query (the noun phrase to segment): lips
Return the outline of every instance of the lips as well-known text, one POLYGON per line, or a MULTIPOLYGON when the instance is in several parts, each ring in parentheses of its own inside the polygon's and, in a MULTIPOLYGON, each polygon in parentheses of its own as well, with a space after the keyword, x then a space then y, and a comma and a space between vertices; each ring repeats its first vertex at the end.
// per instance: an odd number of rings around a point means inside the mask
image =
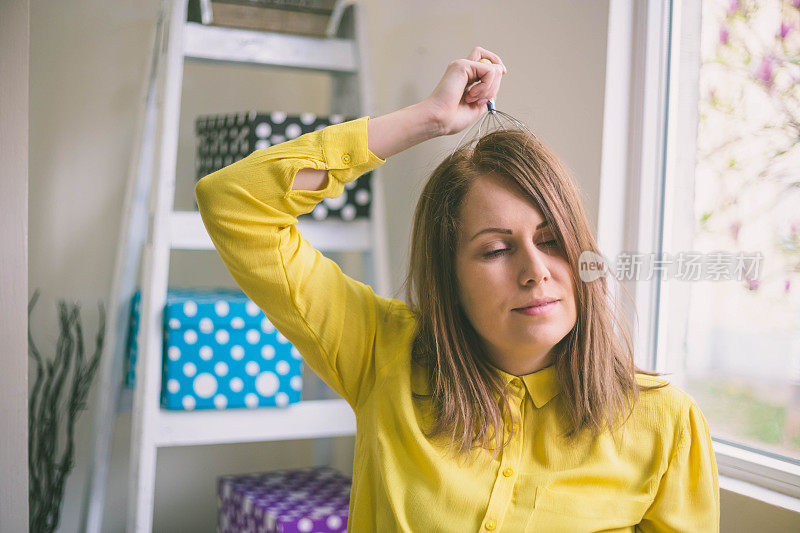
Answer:
POLYGON ((526 309, 526 308, 543 306, 548 303, 559 301, 558 299, 549 297, 545 297, 543 298, 538 298, 531 301, 523 307, 514 308, 514 310, 526 309))

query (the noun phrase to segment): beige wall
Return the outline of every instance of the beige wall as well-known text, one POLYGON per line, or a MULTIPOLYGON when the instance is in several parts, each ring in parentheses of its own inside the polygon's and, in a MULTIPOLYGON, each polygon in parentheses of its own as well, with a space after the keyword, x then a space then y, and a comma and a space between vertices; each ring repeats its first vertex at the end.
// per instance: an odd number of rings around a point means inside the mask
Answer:
MULTIPOLYGON (((599 176, 608 2, 520 1, 412 1, 402 2, 371 2, 368 7, 373 75, 375 79, 375 100, 378 113, 386 113, 427 97, 441 77, 448 61, 465 56, 477 45, 498 53, 510 71, 503 79, 497 99, 497 107, 521 120, 555 150, 572 170, 582 189, 591 228, 596 229, 596 202, 599 176)), ((390 253, 396 287, 400 285, 407 258, 409 228, 416 198, 427 175, 458 142, 459 134, 420 145, 407 152, 396 155, 386 166, 386 198, 404 200, 388 204, 390 253)))
POLYGON ((0 301, 0 337, 2 344, 0 351, 0 390, 3 394, 3 401, 0 407, 0 531, 25 531, 29 530, 28 509, 28 433, 27 376, 28 360, 26 335, 28 291, 28 150, 29 0, 0 0, 0 115, 0 228, 0 301))
MULTIPOLYGON (((55 299, 63 297, 83 302, 87 336, 96 331, 97 301, 108 299, 126 174, 131 154, 139 93, 158 2, 109 2, 94 0, 53 3, 40 0, 31 4, 30 123, 30 290, 42 289, 36 328, 43 340, 55 341, 55 299)), ((371 0, 366 5, 376 117, 416 102, 430 94, 450 60, 467 55, 476 44, 499 53, 509 68, 497 100, 498 107, 525 122, 561 155, 581 186, 591 227, 595 229, 600 161, 608 1, 419 1, 394 2, 371 0)), ((185 70, 176 201, 176 209, 192 208, 193 117, 198 114, 258 109, 324 113, 328 107, 327 80, 319 75, 187 63, 185 70)), ((155 531, 213 531, 216 512, 214 485, 216 475, 304 465, 311 459, 309 441, 165 449, 158 454, 155 531)), ((383 167, 387 205, 393 288, 398 289, 405 271, 411 214, 424 179, 458 139, 458 135, 431 141, 392 158, 383 167)), ((104 531, 122 531, 127 495, 130 416, 120 415, 115 430, 104 531)), ((94 394, 78 426, 76 466, 68 481, 60 531, 76 530, 89 450, 94 394)), ((174 253, 170 284, 231 283, 222 263, 214 254, 174 253)), ((352 465, 352 438, 337 439, 337 467, 349 472, 352 465)))

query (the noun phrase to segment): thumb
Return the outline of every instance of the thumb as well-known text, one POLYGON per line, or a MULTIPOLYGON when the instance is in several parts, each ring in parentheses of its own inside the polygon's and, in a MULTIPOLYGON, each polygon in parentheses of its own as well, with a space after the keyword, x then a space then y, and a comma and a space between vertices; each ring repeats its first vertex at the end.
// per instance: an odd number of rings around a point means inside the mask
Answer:
POLYGON ((483 59, 478 61, 465 60, 466 62, 468 80, 471 84, 466 89, 465 99, 468 103, 482 98, 491 98, 491 89, 496 83, 502 75, 502 65, 492 64, 488 59, 483 59))

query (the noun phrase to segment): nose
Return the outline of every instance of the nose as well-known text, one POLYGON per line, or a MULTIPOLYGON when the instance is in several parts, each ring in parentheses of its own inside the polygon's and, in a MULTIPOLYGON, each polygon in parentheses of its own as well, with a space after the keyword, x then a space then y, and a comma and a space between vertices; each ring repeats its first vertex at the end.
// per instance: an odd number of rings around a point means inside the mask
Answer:
POLYGON ((547 266, 547 254, 538 249, 536 245, 531 242, 520 255, 522 263, 520 267, 520 283, 525 286, 532 280, 536 283, 540 283, 550 279, 551 275, 547 266))

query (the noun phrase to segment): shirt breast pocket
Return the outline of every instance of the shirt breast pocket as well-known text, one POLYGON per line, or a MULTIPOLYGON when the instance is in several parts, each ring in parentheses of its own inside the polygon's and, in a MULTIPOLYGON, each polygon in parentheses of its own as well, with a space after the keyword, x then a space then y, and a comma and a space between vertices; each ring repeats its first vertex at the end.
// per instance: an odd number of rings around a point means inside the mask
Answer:
POLYGON ((652 503, 652 499, 628 497, 611 497, 600 494, 596 495, 580 494, 558 491, 541 485, 536 491, 534 508, 524 532, 572 533, 591 532, 634 531, 634 526, 638 524, 652 503))

